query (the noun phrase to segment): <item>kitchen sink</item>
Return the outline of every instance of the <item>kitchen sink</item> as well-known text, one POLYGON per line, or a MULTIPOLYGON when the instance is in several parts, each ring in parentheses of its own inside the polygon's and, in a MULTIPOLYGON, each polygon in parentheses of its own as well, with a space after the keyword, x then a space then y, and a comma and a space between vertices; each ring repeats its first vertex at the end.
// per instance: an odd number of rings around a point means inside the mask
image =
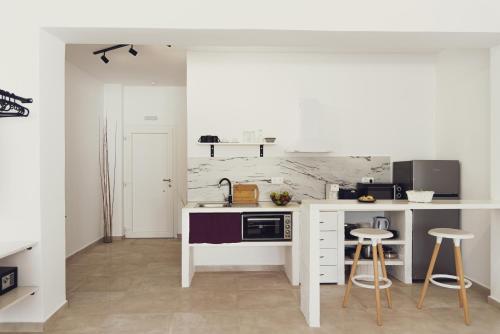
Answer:
POLYGON ((229 206, 228 203, 199 203, 198 202, 197 207, 206 208, 218 208, 227 207, 229 206))
POLYGON ((210 203, 206 202, 208 203, 197 203, 197 207, 204 208, 215 208, 234 207, 257 207, 260 205, 256 204, 238 204, 232 203, 234 204, 230 205, 227 203, 221 203, 213 202, 215 203, 210 203))

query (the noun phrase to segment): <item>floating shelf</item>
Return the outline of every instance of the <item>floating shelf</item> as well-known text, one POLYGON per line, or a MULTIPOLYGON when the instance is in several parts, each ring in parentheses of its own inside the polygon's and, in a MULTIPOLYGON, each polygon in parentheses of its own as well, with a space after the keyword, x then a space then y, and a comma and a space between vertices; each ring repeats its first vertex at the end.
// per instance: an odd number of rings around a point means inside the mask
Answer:
POLYGON ((246 242, 234 243, 212 244, 204 243, 194 244, 190 244, 191 247, 260 247, 283 246, 292 246, 292 241, 257 241, 253 242, 246 242))
MULTIPOLYGON (((402 266, 404 265, 404 261, 400 259, 385 259, 385 264, 388 266, 402 266)), ((358 261, 358 265, 368 265, 373 264, 373 260, 371 259, 361 259, 358 261)), ((352 265, 353 263, 353 259, 346 257, 344 263, 346 265, 352 265)))
POLYGON ((285 152, 288 153, 320 153, 324 154, 328 153, 332 153, 333 151, 326 149, 286 149, 285 152))
MULTIPOLYGON (((382 240, 382 245, 405 245, 406 243, 406 241, 405 240, 397 239, 384 239, 386 240, 382 240)), ((344 243, 345 246, 354 246, 358 244, 358 240, 345 240, 344 243)), ((364 240, 363 243, 363 245, 370 245, 372 241, 368 240, 364 240)))
POLYGON ((26 250, 30 250, 35 244, 36 246, 36 242, 32 241, 0 241, 0 259, 3 258, 7 257, 26 250))
POLYGON ((275 144, 277 143, 259 142, 244 142, 240 143, 228 142, 220 142, 218 143, 198 143, 198 145, 201 145, 210 146, 210 156, 214 158, 215 150, 215 146, 259 146, 260 148, 260 157, 264 157, 264 146, 276 145, 275 144))
POLYGON ((21 301, 29 296, 34 294, 38 291, 38 287, 32 286, 20 286, 12 290, 1 296, 0 297, 0 310, 7 308, 21 301))

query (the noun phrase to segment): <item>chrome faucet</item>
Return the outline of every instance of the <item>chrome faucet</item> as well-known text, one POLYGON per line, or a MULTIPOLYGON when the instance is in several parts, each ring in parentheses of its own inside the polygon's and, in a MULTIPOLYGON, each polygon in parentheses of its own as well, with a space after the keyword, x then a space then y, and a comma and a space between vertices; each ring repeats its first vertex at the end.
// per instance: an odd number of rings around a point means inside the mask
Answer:
POLYGON ((227 197, 228 205, 231 206, 232 204, 232 186, 231 181, 227 178, 222 178, 219 182, 218 187, 220 188, 223 182, 226 181, 228 183, 229 189, 229 193, 227 197))

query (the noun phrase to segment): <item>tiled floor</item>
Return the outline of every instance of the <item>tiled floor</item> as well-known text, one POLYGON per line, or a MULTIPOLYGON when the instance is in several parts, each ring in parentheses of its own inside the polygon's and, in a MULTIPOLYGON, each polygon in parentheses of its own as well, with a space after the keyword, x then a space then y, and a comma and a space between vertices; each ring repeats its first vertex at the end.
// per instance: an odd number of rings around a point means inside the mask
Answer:
POLYGON ((340 307, 344 287, 330 285, 321 287, 322 307, 322 326, 319 330, 308 328, 299 309, 299 290, 290 286, 284 274, 280 272, 254 272, 196 273, 191 289, 181 289, 180 284, 180 242, 176 240, 150 240, 119 240, 111 244, 99 244, 71 259, 68 264, 67 271, 68 306, 47 324, 46 333, 59 334, 94 333, 98 334, 129 333, 269 333, 273 334, 316 333, 454 333, 500 333, 500 310, 487 304, 485 294, 476 289, 469 291, 473 324, 469 328, 463 324, 462 315, 457 307, 458 301, 456 292, 431 287, 423 311, 417 311, 415 307, 420 285, 406 286, 397 283, 393 289, 394 309, 383 308, 384 327, 376 326, 374 316, 374 298, 371 291, 354 288, 349 307, 345 310, 340 307))

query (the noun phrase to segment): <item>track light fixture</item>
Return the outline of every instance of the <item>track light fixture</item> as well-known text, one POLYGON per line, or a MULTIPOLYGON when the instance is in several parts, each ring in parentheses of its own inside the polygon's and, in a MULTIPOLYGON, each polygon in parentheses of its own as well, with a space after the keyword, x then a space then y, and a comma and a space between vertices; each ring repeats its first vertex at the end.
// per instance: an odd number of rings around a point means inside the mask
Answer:
POLYGON ((133 48, 133 45, 129 44, 119 44, 104 49, 98 50, 93 52, 94 55, 103 54, 100 58, 105 64, 109 63, 109 59, 106 56, 106 52, 107 52, 121 48, 125 47, 130 45, 129 53, 135 56, 138 54, 138 51, 133 48))
POLYGON ((129 50, 129 53, 133 55, 133 56, 137 56, 138 52, 133 48, 133 46, 132 44, 129 50))
POLYGON ((100 57, 103 62, 107 64, 109 61, 109 59, 107 58, 105 53, 100 57))

